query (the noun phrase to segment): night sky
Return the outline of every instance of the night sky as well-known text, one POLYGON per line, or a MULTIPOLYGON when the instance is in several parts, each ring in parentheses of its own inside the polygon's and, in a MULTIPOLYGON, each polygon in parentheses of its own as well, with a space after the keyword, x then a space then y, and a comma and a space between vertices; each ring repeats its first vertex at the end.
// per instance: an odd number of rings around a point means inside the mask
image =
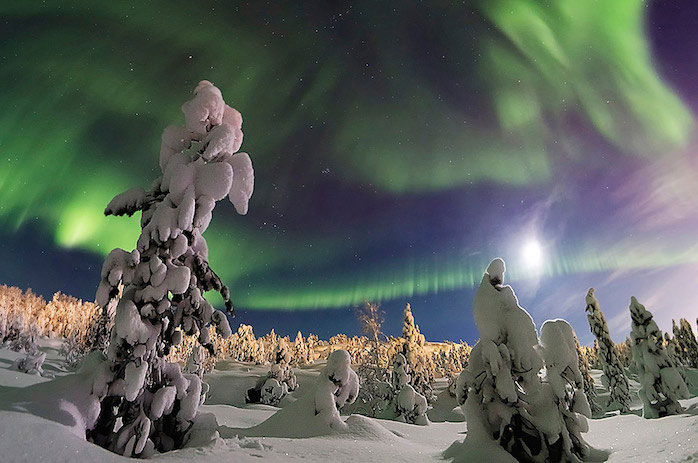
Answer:
POLYGON ((352 310, 364 300, 380 301, 386 312, 386 333, 398 335, 404 303, 409 302, 427 340, 477 340, 471 309, 474 289, 490 259, 501 255, 508 263, 508 280, 539 327, 546 318, 568 318, 585 344, 592 341, 584 313, 586 290, 593 285, 616 342, 629 334, 629 299, 633 294, 654 313, 661 329, 670 329, 672 317, 698 317, 698 127, 698 4, 692 0, 643 2, 636 0, 504 0, 400 2, 345 2, 231 2, 197 1, 107 2, 0 2, 0 283, 29 287, 47 297, 58 290, 92 301, 104 255, 117 246, 132 250, 139 232, 138 220, 103 216, 104 207, 115 194, 134 186, 146 187, 157 177, 160 136, 165 125, 183 123, 180 107, 200 79, 212 80, 244 118, 244 150, 252 155, 257 181, 247 216, 237 216, 231 204, 219 203, 207 234, 211 263, 231 289, 240 322, 252 324, 258 335, 274 327, 278 333, 359 334, 352 310))

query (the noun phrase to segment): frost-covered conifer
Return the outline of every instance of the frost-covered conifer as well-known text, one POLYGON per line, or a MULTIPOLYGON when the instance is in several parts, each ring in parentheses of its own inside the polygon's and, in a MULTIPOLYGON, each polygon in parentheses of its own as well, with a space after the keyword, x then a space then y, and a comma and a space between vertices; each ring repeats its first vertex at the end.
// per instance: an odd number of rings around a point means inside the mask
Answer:
POLYGON ((631 402, 628 381, 617 352, 616 347, 611 339, 606 321, 604 316, 600 309, 598 301, 594 294, 594 288, 590 288, 586 296, 586 308, 587 316, 591 331, 597 339, 599 347, 599 360, 603 372, 602 381, 609 390, 610 394, 610 406, 617 407, 622 413, 626 413, 630 411, 629 407, 631 402))
POLYGON ((425 349, 425 337, 420 333, 419 326, 415 324, 414 317, 411 310, 411 305, 407 302, 403 315, 403 323, 402 336, 403 340, 402 349, 402 353, 409 363, 412 372, 410 384, 421 394, 425 396, 429 400, 435 400, 433 393, 432 385, 434 381, 433 366, 426 354, 425 349))
POLYGON ((259 402, 270 405, 278 405, 281 400, 289 392, 297 389, 297 379, 290 365, 291 357, 288 345, 284 338, 277 338, 278 343, 274 351, 273 362, 267 375, 259 379, 255 387, 248 390, 246 397, 247 402, 255 403, 259 402))
MULTIPOLYGON (((587 418, 591 418, 591 410, 586 396, 583 390, 583 377, 578 367, 579 361, 576 348, 578 344, 574 331, 566 321, 559 319, 546 321, 541 328, 540 342, 546 367, 541 396, 544 400, 539 409, 534 405, 532 415, 537 426, 544 433, 547 442, 557 443, 550 446, 550 454, 547 461, 586 461, 594 451, 583 439, 582 434, 588 431, 587 418)), ((534 397, 533 404, 537 403, 534 397)))
POLYGON ((46 358, 46 352, 40 352, 35 354, 28 354, 24 357, 18 358, 13 364, 13 368, 18 371, 29 374, 45 376, 43 368, 43 364, 46 358))
POLYGON ((688 320, 680 318, 678 327, 675 321, 672 320, 674 336, 679 346, 680 350, 679 354, 683 360, 683 364, 692 368, 698 368, 698 343, 688 320))
POLYGON ((200 345, 195 345, 192 350, 190 355, 187 360, 184 370, 186 373, 193 374, 197 376, 202 380, 205 370, 204 366, 205 356, 205 349, 200 345))
POLYGON ((208 265, 208 248, 203 234, 209 225, 216 202, 227 196, 240 214, 245 214, 253 188, 254 175, 249 156, 241 152, 236 154, 242 142, 241 115, 223 102, 220 90, 207 81, 203 81, 195 88, 194 97, 182 106, 186 122, 185 126, 169 126, 163 132, 159 163, 162 174, 148 190, 134 188, 116 196, 106 208, 105 215, 131 215, 140 211, 142 231, 134 251, 114 249, 104 261, 96 300, 103 309, 114 299, 118 298, 107 358, 97 369, 92 390, 101 405, 96 423, 87 423, 88 439, 117 453, 128 456, 144 456, 156 450, 164 451, 183 446, 202 400, 202 383, 197 375, 183 374, 179 365, 164 360, 171 348, 182 340, 182 332, 190 335, 198 333, 198 342, 209 350, 214 350, 209 331, 212 324, 223 338, 231 334, 226 315, 212 307, 203 296, 205 291, 216 290, 221 293, 228 311, 233 312, 228 289, 208 265))
POLYGON ((667 415, 681 413, 683 409, 677 400, 689 398, 689 391, 676 364, 672 361, 664 347, 663 335, 653 319, 653 315, 632 296, 630 305, 631 321, 632 357, 638 372, 638 378, 642 386, 639 395, 643 402, 643 417, 648 418, 654 418, 667 415))
POLYGON ((575 341, 579 368, 583 381, 583 386, 584 392, 590 406, 590 410, 594 416, 599 415, 602 410, 597 401, 597 394, 595 388, 593 379, 589 373, 590 367, 586 355, 582 350, 576 335, 575 336, 575 341))
POLYGON ((341 419, 339 411, 344 405, 353 403, 358 395, 359 385, 358 375, 351 369, 351 358, 348 352, 344 350, 336 350, 331 353, 324 368, 317 379, 313 398, 314 414, 325 424, 334 430, 345 430, 347 426, 341 419))
POLYGON ((503 260, 495 259, 489 265, 475 296, 473 313, 481 338, 471 351, 468 365, 459 378, 457 392, 460 403, 466 394, 463 407, 468 425, 468 433, 464 444, 454 444, 447 453, 460 461, 467 461, 469 449, 497 443, 519 461, 530 462, 557 461, 583 461, 594 452, 581 438, 581 433, 586 432, 586 418, 590 413, 588 403, 581 388, 582 384, 573 332, 567 323, 561 320, 546 322, 540 345, 532 318, 519 304, 513 289, 503 283, 505 265, 503 260))
POLYGON ((410 365, 403 354, 397 354, 393 367, 391 376, 392 394, 392 405, 396 420, 413 424, 424 425, 430 424, 426 414, 428 408, 427 401, 424 395, 417 393, 410 383, 410 365))
POLYGON ((299 330, 294 341, 293 348, 292 362, 296 365, 306 365, 310 363, 310 354, 308 346, 299 330))
POLYGON ((588 360, 591 367, 598 369, 600 368, 599 353, 599 344, 596 338, 593 341, 593 345, 591 350, 587 352, 588 360))
POLYGON ((668 355, 677 366, 682 366, 683 362, 681 357, 679 353, 681 348, 675 338, 670 336, 668 332, 664 332, 664 345, 668 355))

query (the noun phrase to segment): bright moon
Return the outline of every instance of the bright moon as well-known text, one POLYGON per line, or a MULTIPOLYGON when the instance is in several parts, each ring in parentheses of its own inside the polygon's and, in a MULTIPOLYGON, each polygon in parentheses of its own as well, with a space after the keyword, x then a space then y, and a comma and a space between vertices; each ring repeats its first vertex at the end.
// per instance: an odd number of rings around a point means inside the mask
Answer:
POLYGON ((542 269, 543 263, 543 252, 542 248, 540 244, 537 240, 533 239, 525 243, 522 249, 522 258, 525 265, 531 269, 538 270, 542 269))

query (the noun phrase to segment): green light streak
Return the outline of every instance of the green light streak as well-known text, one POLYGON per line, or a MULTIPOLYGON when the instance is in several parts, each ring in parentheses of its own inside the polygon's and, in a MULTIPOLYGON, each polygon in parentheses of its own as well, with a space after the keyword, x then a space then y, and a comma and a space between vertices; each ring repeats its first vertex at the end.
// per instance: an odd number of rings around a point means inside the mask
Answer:
MULTIPOLYGON (((652 62, 644 28, 645 3, 638 0, 596 1, 478 0, 466 8, 451 7, 458 25, 474 11, 475 23, 436 31, 444 46, 444 64, 461 92, 440 89, 410 48, 394 41, 390 29, 373 31, 377 49, 375 81, 361 75, 343 47, 312 30, 300 32, 279 44, 231 12, 212 14, 191 3, 150 2, 130 10, 121 2, 41 2, 3 2, 0 17, 6 21, 0 48, 0 225, 11 233, 36 216, 58 246, 105 254, 114 247, 133 248, 138 232, 137 220, 105 218, 102 211, 112 196, 134 185, 147 186, 156 174, 161 128, 182 118, 179 109, 196 80, 210 78, 245 116, 245 149, 252 153, 259 181, 250 209, 267 206, 269 185, 290 183, 296 171, 276 171, 278 158, 294 156, 298 132, 310 124, 322 129, 323 154, 347 184, 371 185, 386 195, 426 194, 487 183, 510 187, 541 186, 552 180, 560 153, 580 164, 597 160, 565 118, 572 113, 627 156, 657 157, 684 148, 694 131, 692 114, 659 78, 652 62), (564 153, 550 151, 558 141, 564 153)), ((445 253, 397 258, 346 272, 329 267, 350 248, 342 238, 311 231, 298 238, 255 228, 242 218, 231 220, 217 217, 206 235, 211 251, 211 264, 231 286, 237 303, 253 309, 294 309, 353 305, 367 299, 393 299, 476 285, 487 261, 445 253), (290 268, 308 276, 294 281, 282 276, 290 268)), ((562 252, 546 267, 544 275, 664 266, 697 260, 696 254, 676 247, 639 252, 592 243, 579 250, 562 252)), ((357 2, 356 10, 378 8, 375 2, 357 2)), ((514 280, 528 276, 513 265, 509 273, 514 280)), ((285 207, 293 213, 292 197, 285 207)))

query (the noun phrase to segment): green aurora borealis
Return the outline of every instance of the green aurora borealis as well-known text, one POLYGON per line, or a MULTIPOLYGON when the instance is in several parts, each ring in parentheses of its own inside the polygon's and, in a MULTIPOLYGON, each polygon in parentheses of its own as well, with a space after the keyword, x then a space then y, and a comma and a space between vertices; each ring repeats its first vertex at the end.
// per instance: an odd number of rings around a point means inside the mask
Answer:
MULTIPOLYGON (((248 217, 236 217, 229 205, 219 205, 207 235, 212 265, 231 288, 237 305, 250 309, 285 310, 352 306, 366 300, 391 300, 470 287, 479 282, 484 266, 495 254, 512 254, 527 233, 550 237, 542 278, 591 272, 657 268, 698 262, 698 251, 689 235, 675 231, 671 240, 656 240, 657 228, 632 229, 641 249, 629 245, 612 214, 591 218, 595 231, 563 233, 548 221, 551 207, 566 210, 566 223, 590 220, 594 206, 582 207, 587 213, 570 217, 568 207, 599 195, 572 193, 568 185, 602 188, 603 181, 659 163, 693 173, 688 154, 695 140, 695 121, 688 107, 659 74, 650 49, 646 2, 635 0, 590 1, 482 0, 456 6, 446 2, 392 4, 360 0, 342 6, 311 2, 270 4, 234 2, 4 2, 0 7, 0 232, 12 235, 30 226, 52 240, 47 247, 80 249, 103 255, 114 247, 133 248, 138 232, 137 218, 104 218, 103 208, 114 195, 134 185, 146 186, 155 178, 161 131, 166 125, 183 121, 179 108, 199 80, 208 79, 220 87, 226 100, 244 114, 244 150, 251 154, 258 179, 248 217), (523 216, 505 226, 518 205, 523 216)), ((675 180, 669 173, 652 185, 665 193, 675 180)), ((509 277, 524 280, 531 276, 514 262, 509 277)))

